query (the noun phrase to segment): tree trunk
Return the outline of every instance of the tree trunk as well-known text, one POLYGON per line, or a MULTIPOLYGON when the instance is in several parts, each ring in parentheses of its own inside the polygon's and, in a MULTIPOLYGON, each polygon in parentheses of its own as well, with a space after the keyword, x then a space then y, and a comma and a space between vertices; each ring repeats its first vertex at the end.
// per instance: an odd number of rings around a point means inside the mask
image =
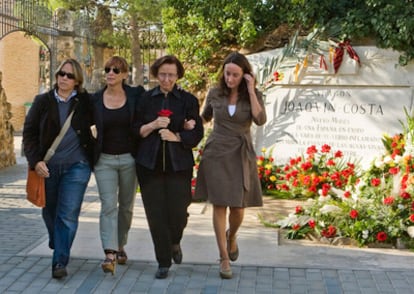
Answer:
POLYGON ((141 50, 139 36, 139 27, 137 21, 137 16, 135 12, 131 13, 130 22, 131 32, 130 30, 131 36, 131 49, 132 71, 132 85, 143 85, 143 74, 141 58, 141 50))

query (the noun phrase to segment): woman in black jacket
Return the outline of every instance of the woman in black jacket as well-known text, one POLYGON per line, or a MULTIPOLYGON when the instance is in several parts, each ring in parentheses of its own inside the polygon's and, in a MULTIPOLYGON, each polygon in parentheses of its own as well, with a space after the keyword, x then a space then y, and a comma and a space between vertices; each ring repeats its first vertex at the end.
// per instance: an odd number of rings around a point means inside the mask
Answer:
POLYGON ((82 68, 75 59, 65 59, 55 73, 56 84, 49 92, 36 96, 24 122, 23 137, 24 151, 30 168, 35 170, 40 176, 45 177, 46 205, 42 210, 42 216, 49 234, 49 247, 53 250, 52 267, 52 278, 61 278, 67 275, 66 267, 69 261, 70 251, 78 226, 78 222, 81 206, 90 176, 93 163, 93 139, 90 128, 93 123, 93 116, 89 95, 83 88, 83 79, 82 68), (74 111, 70 126, 51 159, 46 163, 43 159, 47 151, 58 134, 68 116, 73 109, 74 111))
POLYGON ((157 59, 151 67, 151 74, 158 79, 159 85, 148 92, 142 97, 138 105, 138 112, 136 116, 138 120, 137 131, 140 137, 136 159, 138 180, 140 185, 143 202, 153 241, 156 255, 159 266, 155 276, 160 279, 167 278, 172 258, 177 265, 182 262, 182 254, 180 243, 188 216, 187 209, 191 201, 191 184, 194 162, 192 150, 200 141, 203 136, 203 127, 199 112, 199 104, 197 98, 188 92, 177 88, 176 81, 184 75, 184 69, 180 61, 176 57, 168 55, 157 59))

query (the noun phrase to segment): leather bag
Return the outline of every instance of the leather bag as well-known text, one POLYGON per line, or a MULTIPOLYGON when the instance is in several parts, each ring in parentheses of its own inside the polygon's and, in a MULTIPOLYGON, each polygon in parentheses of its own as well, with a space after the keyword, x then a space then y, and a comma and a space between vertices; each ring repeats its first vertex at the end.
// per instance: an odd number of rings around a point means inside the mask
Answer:
POLYGON ((27 196, 27 200, 36 206, 41 207, 41 208, 45 207, 46 198, 45 191, 45 178, 38 175, 36 171, 29 168, 28 169, 28 173, 26 187, 27 196))

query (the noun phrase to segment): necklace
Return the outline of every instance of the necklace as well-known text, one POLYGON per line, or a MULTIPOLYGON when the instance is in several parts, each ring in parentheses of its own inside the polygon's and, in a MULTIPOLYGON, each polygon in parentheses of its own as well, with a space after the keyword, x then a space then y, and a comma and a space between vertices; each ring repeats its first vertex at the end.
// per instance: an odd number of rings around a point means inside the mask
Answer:
POLYGON ((105 93, 104 94, 104 104, 107 108, 111 109, 115 109, 120 108, 124 105, 126 101, 126 97, 124 92, 119 92, 115 93, 113 92, 109 93, 107 92, 105 93))

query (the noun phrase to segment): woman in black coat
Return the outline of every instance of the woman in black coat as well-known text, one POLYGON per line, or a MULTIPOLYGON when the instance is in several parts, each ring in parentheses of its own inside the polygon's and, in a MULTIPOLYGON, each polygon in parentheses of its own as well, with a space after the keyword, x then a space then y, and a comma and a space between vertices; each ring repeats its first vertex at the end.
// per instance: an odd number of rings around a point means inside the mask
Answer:
POLYGON ((138 112, 136 116, 138 120, 137 131, 140 137, 136 159, 138 180, 140 185, 143 202, 159 266, 155 276, 160 279, 166 278, 173 259, 176 264, 180 264, 182 260, 182 254, 180 243, 188 216, 187 209, 191 202, 191 184, 194 162, 192 150, 201 140, 203 136, 203 127, 199 112, 199 103, 197 98, 188 92, 177 88, 176 81, 184 75, 184 69, 180 61, 174 56, 169 55, 157 59, 151 67, 151 74, 158 79, 159 85, 148 92, 142 97, 138 105, 138 112))
POLYGON ((90 176, 93 163, 94 140, 90 128, 93 123, 93 116, 89 94, 82 88, 83 80, 82 68, 75 59, 67 59, 62 62, 55 73, 56 83, 53 89, 46 93, 36 96, 24 122, 23 137, 24 151, 30 168, 35 170, 40 176, 45 177, 46 204, 42 211, 42 216, 49 234, 49 247, 53 250, 52 267, 52 277, 58 279, 67 275, 66 267, 69 261, 71 247, 77 231, 81 206, 90 176), (68 130, 49 161, 45 162, 43 158, 57 136, 65 121, 73 109, 74 113, 68 130))

